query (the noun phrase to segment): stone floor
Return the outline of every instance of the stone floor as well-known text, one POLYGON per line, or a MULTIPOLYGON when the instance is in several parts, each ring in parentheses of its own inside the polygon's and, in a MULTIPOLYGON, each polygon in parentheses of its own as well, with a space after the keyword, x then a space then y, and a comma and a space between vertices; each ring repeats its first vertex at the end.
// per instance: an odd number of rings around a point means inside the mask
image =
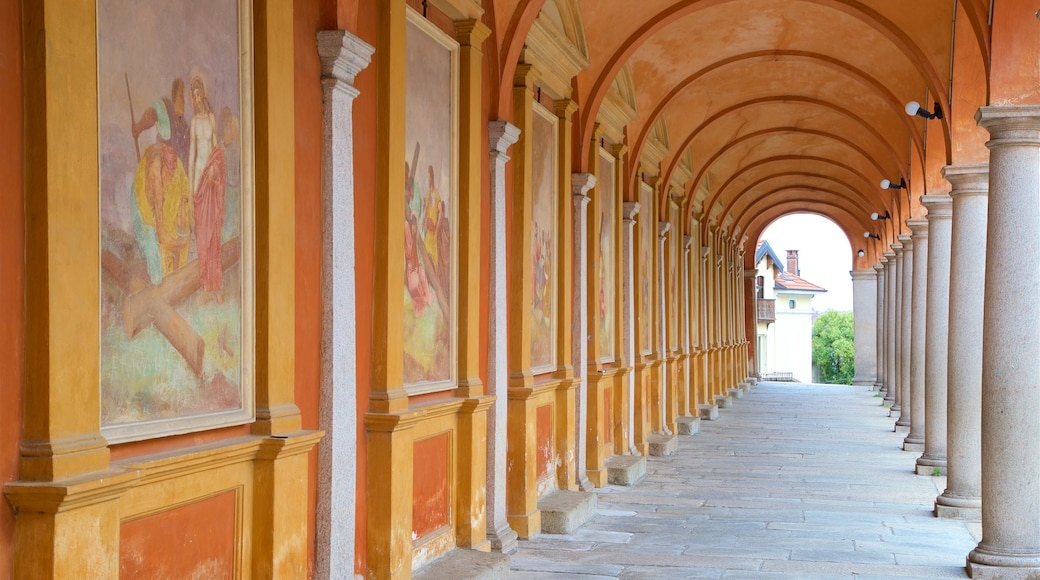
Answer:
POLYGON ((861 387, 762 382, 713 422, 701 422, 701 434, 681 437, 678 454, 665 458, 649 457, 648 477, 635 487, 608 486, 598 490, 599 514, 572 535, 542 535, 522 543, 512 558, 510 579, 695 578, 965 578, 965 555, 976 546, 980 526, 933 517, 933 500, 945 486, 945 478, 913 475, 916 454, 899 450, 904 434, 895 432, 880 399, 861 387))

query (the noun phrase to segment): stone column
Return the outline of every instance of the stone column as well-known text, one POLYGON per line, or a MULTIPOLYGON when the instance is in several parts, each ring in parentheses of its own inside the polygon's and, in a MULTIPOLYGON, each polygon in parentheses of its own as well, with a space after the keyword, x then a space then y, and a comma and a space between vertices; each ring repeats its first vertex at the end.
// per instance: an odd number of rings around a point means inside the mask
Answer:
MULTIPOLYGON (((903 316, 910 319, 909 396, 904 403, 903 409, 904 416, 909 403, 910 423, 910 430, 904 441, 903 450, 919 452, 924 450, 925 430, 925 400, 924 393, 926 329, 925 322, 927 298, 928 219, 911 219, 906 221, 912 232, 912 255, 909 259, 912 265, 908 273, 909 291, 904 290, 910 296, 911 302, 909 316, 903 316)), ((904 397, 908 391, 904 386, 904 397)))
POLYGON ((876 333, 875 340, 877 359, 877 367, 876 380, 872 388, 876 391, 885 391, 885 343, 886 339, 885 330, 885 297, 886 275, 885 267, 888 262, 887 258, 882 257, 877 265, 873 267, 876 273, 876 333))
POLYGON ((319 471, 315 520, 315 578, 352 577, 354 568, 357 447, 356 346, 356 305, 354 228, 353 131, 352 105, 359 92, 354 86, 355 77, 370 64, 374 48, 347 31, 331 30, 318 32, 317 45, 322 71, 323 113, 322 190, 323 236, 321 395, 319 409, 319 426, 326 434, 318 449, 318 467, 319 471))
POLYGON ((490 217, 490 252, 488 354, 488 395, 497 397, 488 414, 487 459, 487 530, 492 549, 506 553, 516 552, 518 534, 508 525, 506 499, 507 401, 508 386, 507 317, 507 296, 506 213, 507 204, 505 196, 507 151, 518 139, 521 130, 506 121, 491 121, 488 131, 490 150, 490 217))
POLYGON ((981 518, 981 430, 983 323, 985 278, 979 275, 985 268, 988 179, 988 164, 949 166, 943 169, 944 176, 952 185, 952 235, 950 263, 947 419, 947 488, 935 501, 935 514, 940 517, 977 520, 981 518))
MULTIPOLYGON (((623 221, 622 234, 622 264, 621 279, 623 296, 622 301, 622 353, 626 366, 634 367, 636 358, 635 339, 635 285, 636 273, 634 267, 634 238, 635 216, 640 212, 640 204, 636 202, 624 202, 622 215, 623 221)), ((626 374, 624 379, 627 383, 628 411, 627 415, 628 425, 626 429, 629 451, 633 455, 640 455, 635 445, 635 370, 626 374)))
POLYGON ((1040 486, 1040 389, 1037 385, 1037 363, 1040 359, 1040 333, 1036 332, 1040 314, 1040 218, 1040 107, 1032 106, 981 107, 975 118, 990 134, 989 195, 986 262, 982 384, 982 541, 967 557, 972 578, 1040 578, 1040 486))
POLYGON ((658 269, 657 275, 658 279, 657 291, 658 311, 660 315, 657 336, 658 349, 661 359, 661 363, 657 370, 659 391, 658 395, 660 404, 656 411, 660 414, 660 421, 661 433, 672 434, 668 427, 667 412, 667 365, 667 325, 665 316, 669 316, 667 308, 667 302, 665 293, 666 285, 665 245, 667 240, 667 235, 671 228, 671 223, 662 220, 658 225, 658 254, 661 258, 657 261, 658 269))
POLYGON ((928 231, 927 290, 925 325, 926 338, 924 368, 924 431, 925 445, 923 454, 917 461, 917 474, 922 475, 934 475, 936 468, 944 475, 946 471, 947 413, 947 358, 949 323, 950 256, 952 226, 952 199, 947 195, 924 195, 921 200, 927 210, 928 231))
POLYGON ((897 401, 900 405, 896 426, 909 428, 911 423, 910 411, 912 402, 910 397, 911 367, 910 359, 911 357, 912 339, 911 333, 912 309, 913 255, 913 242, 911 236, 905 235, 896 236, 902 246, 900 258, 899 277, 897 284, 900 305, 897 314, 897 320, 900 327, 898 350, 899 362, 899 393, 897 401))
POLYGON ((892 405, 890 415, 899 416, 896 407, 899 390, 898 369, 900 360, 897 355, 897 346, 899 342, 900 325, 897 316, 900 301, 897 289, 897 283, 901 261, 897 256, 895 249, 896 244, 892 244, 889 251, 884 252, 884 256, 888 261, 886 268, 886 288, 885 295, 886 303, 885 310, 886 316, 885 327, 887 332, 886 337, 886 394, 883 402, 892 405))
POLYGON ((854 354, 855 376, 852 381, 853 385, 872 387, 877 380, 877 274, 873 269, 852 271, 853 290, 854 334, 854 354))
POLYGON ((573 173, 572 178, 573 212, 573 250, 572 265, 573 269, 572 336, 572 353, 574 370, 578 384, 575 427, 576 431, 575 437, 577 462, 577 485, 584 491, 592 491, 594 487, 587 477, 587 461, 588 377, 588 346, 589 324, 587 310, 588 294, 587 263, 587 209, 590 199, 586 193, 595 186, 596 180, 594 175, 587 173, 573 173))

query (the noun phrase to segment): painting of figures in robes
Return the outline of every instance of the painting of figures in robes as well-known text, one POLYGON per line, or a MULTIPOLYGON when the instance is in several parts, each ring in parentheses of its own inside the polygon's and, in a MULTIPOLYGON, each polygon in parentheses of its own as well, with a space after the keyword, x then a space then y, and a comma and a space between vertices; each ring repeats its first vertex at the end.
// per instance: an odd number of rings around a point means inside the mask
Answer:
POLYGON ((597 302, 598 331, 597 340, 599 357, 597 362, 612 362, 615 356, 614 349, 615 252, 614 245, 615 201, 614 164, 613 157, 601 150, 599 158, 599 166, 598 179, 594 195, 598 196, 596 202, 599 211, 595 217, 598 221, 597 231, 599 235, 597 243, 598 258, 597 262, 598 290, 597 302))
POLYGON ((642 322, 638 325, 640 334, 640 355, 650 355, 653 351, 652 337, 653 319, 653 307, 652 269, 653 261, 656 224, 654 219, 655 213, 653 209, 653 189, 647 183, 640 183, 640 212, 636 219, 639 225, 640 246, 639 263, 639 276, 638 283, 641 289, 639 309, 639 317, 642 322))
POLYGON ((97 0, 99 153, 100 323, 101 425, 111 443, 250 421, 253 416, 253 382, 252 149, 251 40, 249 2, 234 0, 198 0, 187 2, 137 1, 131 11, 121 0, 97 0))
POLYGON ((556 363, 556 256, 557 240, 556 236, 557 178, 557 118, 541 105, 535 104, 532 126, 533 154, 532 173, 532 223, 531 244, 532 250, 531 365, 535 373, 554 370, 556 363))
POLYGON ((457 138, 457 46, 453 40, 409 8, 406 35, 406 108, 405 117, 406 151, 404 194, 405 279, 403 312, 404 384, 413 394, 454 386, 456 374, 456 286, 457 138))

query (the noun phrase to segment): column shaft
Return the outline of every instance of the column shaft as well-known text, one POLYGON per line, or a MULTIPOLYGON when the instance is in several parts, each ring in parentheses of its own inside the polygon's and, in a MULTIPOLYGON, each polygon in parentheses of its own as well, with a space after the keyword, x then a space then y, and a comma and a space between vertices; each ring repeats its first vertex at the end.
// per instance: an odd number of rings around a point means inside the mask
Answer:
POLYGON ((913 250, 913 243, 909 234, 896 237, 902 244, 898 285, 900 306, 897 312, 897 319, 900 326, 900 336, 898 348, 899 364, 899 391, 898 400, 900 408, 896 426, 909 428, 911 423, 910 413, 911 401, 910 397, 911 367, 910 363, 912 344, 911 327, 912 315, 913 250))
POLYGON ((873 390, 885 391, 885 373, 886 363, 885 350, 886 346, 885 307, 886 271, 887 259, 882 256, 878 265, 874 266, 876 274, 876 334, 875 339, 877 359, 877 374, 873 390))
MULTIPOLYGON (((925 435, 924 389, 926 332, 925 321, 927 298, 927 283, 928 221, 924 219, 911 219, 906 222, 912 232, 912 254, 909 258, 910 268, 907 273, 909 286, 905 291, 909 296, 911 301, 909 315, 903 317, 909 319, 910 329, 909 384, 908 388, 909 396, 903 403, 903 412, 905 416, 909 404, 910 430, 903 444, 904 451, 923 451, 925 435)), ((905 385, 904 396, 908 392, 905 385)))
POLYGON ((854 338, 854 356, 855 376, 852 381, 854 385, 873 387, 877 379, 877 274, 873 269, 851 271, 853 284, 854 338))
POLYGON ((587 252, 587 210, 590 199, 586 194, 596 183, 595 175, 586 173, 574 173, 572 177, 573 211, 573 293, 572 312, 573 318, 572 353, 575 378, 578 382, 575 428, 575 439, 577 463, 577 483, 582 490, 587 491, 594 489, 587 475, 588 374, 588 345, 589 325, 587 305, 588 301, 587 252))

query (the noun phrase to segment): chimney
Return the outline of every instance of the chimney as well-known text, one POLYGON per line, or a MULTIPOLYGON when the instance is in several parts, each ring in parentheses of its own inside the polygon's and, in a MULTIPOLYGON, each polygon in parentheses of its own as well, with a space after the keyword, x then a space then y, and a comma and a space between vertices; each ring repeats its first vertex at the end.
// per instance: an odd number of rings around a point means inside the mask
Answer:
POLYGON ((798 269, 798 250, 787 250, 787 264, 786 268, 788 272, 797 276, 800 276, 800 273, 798 269))

